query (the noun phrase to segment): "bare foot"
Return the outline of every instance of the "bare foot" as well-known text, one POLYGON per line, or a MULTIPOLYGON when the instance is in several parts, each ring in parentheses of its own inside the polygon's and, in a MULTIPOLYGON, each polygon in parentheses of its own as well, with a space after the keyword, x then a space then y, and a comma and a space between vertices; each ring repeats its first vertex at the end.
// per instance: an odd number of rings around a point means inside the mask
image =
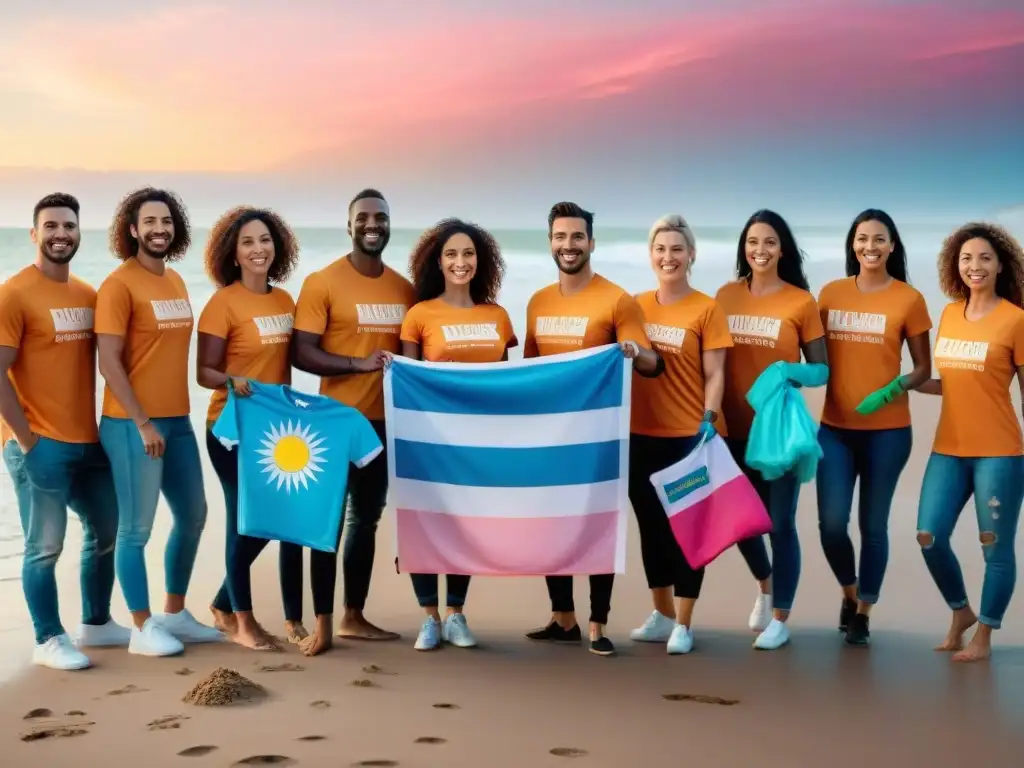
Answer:
POLYGON ((944 642, 935 648, 936 651, 948 652, 955 651, 960 651, 964 648, 963 639, 963 634, 977 622, 977 617, 973 611, 969 607, 961 610, 954 611, 949 632, 944 642))
POLYGON ((255 631, 245 628, 239 627, 235 633, 229 636, 231 641, 244 647, 260 651, 282 651, 281 647, 277 645, 271 637, 257 623, 255 631))
POLYGON ((400 639, 400 634, 382 629, 372 624, 364 618, 356 619, 342 619, 336 634, 339 637, 347 639, 383 641, 400 639))
POLYGON ((310 635, 301 622, 286 621, 285 625, 287 641, 292 644, 299 644, 310 635))
POLYGON ((237 617, 232 613, 221 611, 211 606, 210 611, 213 617, 213 623, 214 627, 229 636, 234 634, 238 629, 237 617))
POLYGON ((308 636, 299 643, 300 649, 305 656, 315 656, 323 653, 332 648, 332 641, 330 633, 321 634, 315 630, 312 634, 308 636))
POLYGON ((953 662, 974 662, 989 659, 991 655, 991 641, 988 635, 983 637, 981 631, 976 631, 968 645, 963 650, 959 651, 952 656, 953 662))

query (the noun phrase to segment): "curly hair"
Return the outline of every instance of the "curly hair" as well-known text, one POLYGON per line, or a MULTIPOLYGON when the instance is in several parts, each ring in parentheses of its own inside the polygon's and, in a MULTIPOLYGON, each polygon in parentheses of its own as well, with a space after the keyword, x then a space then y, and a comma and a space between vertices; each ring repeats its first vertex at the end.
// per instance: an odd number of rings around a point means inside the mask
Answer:
POLYGON ((505 272, 505 265, 498 243, 491 234, 477 225, 454 218, 443 220, 422 235, 410 255, 409 271, 413 280, 417 301, 424 301, 436 298, 444 292, 445 282, 440 263, 443 248, 451 237, 458 234, 466 234, 473 243, 477 256, 477 267, 469 286, 470 296, 475 304, 494 304, 497 298, 505 272))
POLYGON ((746 258, 746 242, 748 231, 754 224, 763 223, 774 229, 778 236, 781 254, 778 264, 778 275, 782 281, 809 292, 809 284, 803 269, 803 254, 787 222, 778 214, 770 210, 763 209, 754 213, 747 221, 740 235, 737 251, 736 270, 737 278, 748 280, 752 277, 752 269, 746 258))
POLYGON ((113 255, 123 261, 136 257, 140 243, 131 233, 131 227, 138 225, 139 212, 144 204, 150 202, 162 202, 169 208, 174 228, 173 240, 164 258, 169 262, 177 261, 184 257, 191 245, 191 236, 190 225, 186 209, 178 196, 174 192, 146 187, 134 191, 125 196, 119 204, 109 231, 109 246, 113 255))
POLYGON ((268 228, 274 247, 274 259, 267 273, 268 284, 279 284, 286 281, 297 264, 299 255, 299 243, 293 231, 281 217, 272 211, 248 206, 239 206, 228 211, 217 220, 209 234, 204 255, 206 273, 218 287, 225 287, 241 279, 241 268, 235 260, 238 241, 241 229, 247 224, 255 220, 261 221, 268 228))
POLYGON ((959 254, 965 243, 977 237, 990 243, 1003 269, 996 277, 995 294, 1024 309, 1024 254, 1020 243, 1006 230, 993 223, 972 222, 962 226, 945 239, 937 260, 941 290, 946 296, 955 301, 969 299, 969 290, 961 278, 959 268, 959 254))
POLYGON ((846 263, 846 273, 848 277, 860 275, 861 267, 854 250, 854 241, 860 224, 873 221, 881 224, 888 230, 889 236, 893 244, 893 249, 889 257, 886 261, 886 270, 891 277, 904 283, 908 283, 906 249, 895 223, 887 213, 878 209, 867 209, 859 214, 854 220, 849 228, 845 243, 846 263))

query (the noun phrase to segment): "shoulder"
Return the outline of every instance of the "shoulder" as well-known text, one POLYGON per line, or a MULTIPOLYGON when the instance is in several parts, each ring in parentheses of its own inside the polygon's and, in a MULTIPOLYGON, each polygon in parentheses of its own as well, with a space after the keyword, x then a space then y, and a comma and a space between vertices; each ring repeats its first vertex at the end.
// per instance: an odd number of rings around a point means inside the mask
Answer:
POLYGON ((420 321, 432 313, 436 307, 435 303, 438 299, 431 299, 418 302, 409 307, 404 317, 411 322, 420 321))
POLYGON ((76 292, 83 296, 87 296, 94 299, 97 293, 96 289, 88 282, 74 275, 71 274, 69 282, 76 292))
POLYGON ((786 299, 801 307, 806 307, 809 305, 817 306, 817 301, 814 296, 810 291, 785 283, 782 294, 786 299))
POLYGON ((271 294, 274 300, 283 306, 293 309, 295 304, 294 299, 288 290, 280 287, 274 286, 271 289, 271 294))
POLYGON ((131 265, 134 260, 129 260, 122 263, 107 275, 101 283, 98 289, 99 294, 109 290, 116 290, 126 288, 130 288, 132 280, 132 272, 131 265))
POLYGON ((943 309, 940 316, 940 323, 947 321, 948 318, 962 317, 966 306, 966 302, 962 300, 958 300, 947 304, 943 309))
POLYGON ((855 278, 849 277, 834 280, 827 283, 823 286, 819 293, 819 302, 825 302, 831 299, 837 294, 847 289, 855 278))
POLYGON ((528 306, 530 308, 549 300, 554 295, 558 295, 558 284, 556 283, 544 287, 534 292, 529 301, 528 306))
POLYGON ((740 295, 746 288, 746 282, 743 278, 731 281, 722 286, 716 293, 714 298, 718 303, 724 300, 728 300, 740 295))
POLYGON ((919 290, 907 283, 899 280, 893 280, 892 287, 896 296, 908 303, 913 303, 917 301, 924 301, 924 296, 919 290))
POLYGON ((383 265, 384 272, 389 282, 411 291, 413 290, 413 285, 408 278, 393 268, 386 264, 383 265))
POLYGON ((5 293, 28 287, 38 281, 42 276, 34 265, 29 265, 12 275, 0 285, 0 290, 4 291, 5 293))

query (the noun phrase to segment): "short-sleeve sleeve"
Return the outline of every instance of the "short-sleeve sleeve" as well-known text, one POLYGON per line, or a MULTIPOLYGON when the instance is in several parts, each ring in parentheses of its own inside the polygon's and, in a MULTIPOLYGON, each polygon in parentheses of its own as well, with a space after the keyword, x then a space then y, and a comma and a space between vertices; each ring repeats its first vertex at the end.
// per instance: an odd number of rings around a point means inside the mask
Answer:
POLYGON ((366 466, 383 451, 383 446, 377 434, 368 420, 360 414, 355 414, 356 420, 350 442, 350 459, 355 466, 361 468, 366 466))
POLYGON ((122 280, 108 278, 101 285, 98 291, 95 319, 95 333, 123 337, 127 335, 132 313, 132 299, 129 287, 122 280))
POLYGON ((400 340, 404 342, 413 343, 422 345, 423 337, 423 326, 421 305, 417 304, 412 306, 406 313, 401 326, 400 336, 400 340))
POLYGON ((1014 364, 1017 368, 1024 366, 1024 314, 1021 314, 1015 324, 1013 334, 1013 356, 1014 364))
POLYGON ((506 349, 517 347, 519 342, 517 337, 508 312, 502 308, 502 317, 501 321, 502 331, 502 336, 505 340, 506 349))
POLYGON ((224 300, 222 292, 218 291, 205 306, 199 318, 198 332, 223 339, 227 339, 230 334, 230 320, 228 308, 228 303, 224 300))
POLYGON ((797 319, 800 324, 799 333, 801 344, 807 344, 823 337, 825 334, 817 303, 812 295, 808 293, 802 309, 801 316, 797 319))
POLYGON ((330 309, 330 298, 328 288, 319 272, 309 275, 304 281, 296 305, 294 329, 300 331, 322 336, 327 329, 330 309))
POLYGON ((227 399, 221 413, 211 429, 212 434, 226 447, 230 449, 238 445, 239 440, 236 403, 237 399, 232 389, 228 388, 227 399))
POLYGON ((20 302, 15 291, 6 284, 0 288, 0 345, 19 349, 24 331, 24 313, 20 302))
POLYGON ((905 334, 908 339, 930 331, 933 326, 924 297, 920 293, 916 293, 915 297, 909 309, 905 322, 905 334))
POLYGON ((714 302, 705 314, 703 325, 701 329, 701 349, 708 350, 732 348, 733 342, 726 315, 717 302, 714 302))
POLYGON ((613 317, 617 342, 634 341, 639 345, 647 348, 651 347, 645 330, 643 312, 638 302, 630 295, 624 293, 616 303, 613 317))

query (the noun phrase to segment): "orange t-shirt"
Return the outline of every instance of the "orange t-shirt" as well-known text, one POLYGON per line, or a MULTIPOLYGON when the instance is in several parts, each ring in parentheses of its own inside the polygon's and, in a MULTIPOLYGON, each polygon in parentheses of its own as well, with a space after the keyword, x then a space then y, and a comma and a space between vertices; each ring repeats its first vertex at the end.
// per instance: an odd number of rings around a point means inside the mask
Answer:
POLYGON ((1013 407, 1009 390, 1018 368, 1024 365, 1024 311, 1004 299, 985 318, 970 322, 964 317, 965 301, 948 304, 941 316, 934 353, 935 365, 942 383, 941 411, 933 446, 933 452, 958 457, 993 457, 1024 455, 1021 426, 1013 407))
MULTIPOLYGON (((697 291, 670 305, 659 305, 656 291, 650 291, 636 296, 645 320, 646 333, 653 347, 664 358, 665 369, 659 377, 651 379, 635 374, 632 385, 631 433, 661 437, 693 436, 698 433, 705 410, 705 385, 702 351, 729 348, 734 346, 725 315, 713 298, 697 291)), ((726 436, 726 421, 720 417, 714 425, 719 434, 726 436)))
POLYGON ((911 424, 909 398, 901 397, 871 415, 861 415, 854 410, 866 396, 893 381, 901 372, 904 340, 928 332, 932 327, 926 303, 920 292, 901 281, 893 280, 887 288, 876 292, 862 293, 857 286, 855 276, 829 282, 821 291, 818 302, 822 322, 825 328, 830 371, 821 423, 844 429, 880 430, 907 427, 911 424))
MULTIPOLYGON (((227 340, 224 373, 230 376, 242 377, 268 384, 291 384, 291 365, 289 351, 295 308, 294 302, 288 292, 275 286, 267 294, 254 294, 238 281, 216 291, 199 315, 198 332, 227 340)), ((227 388, 213 390, 207 416, 207 424, 212 424, 219 416, 227 399, 227 388)))
POLYGON ((643 315, 638 303, 628 292, 596 273, 584 289, 574 294, 563 296, 557 283, 537 291, 531 298, 527 308, 527 329, 523 353, 525 359, 581 350, 618 342, 633 341, 646 348, 650 348, 643 322, 643 315))
POLYGON ((440 297, 415 304, 407 313, 402 324, 400 337, 402 341, 419 344, 423 360, 430 361, 451 360, 458 362, 477 363, 499 362, 508 349, 518 344, 509 315, 503 307, 495 304, 481 304, 470 307, 453 307, 440 297))
MULTIPOLYGON (((135 396, 149 419, 189 416, 189 353, 194 321, 186 285, 178 273, 168 267, 163 275, 156 275, 145 268, 134 258, 129 258, 105 279, 98 290, 95 333, 119 336, 124 339, 122 359, 135 396)), ((128 418, 127 413, 107 385, 104 390, 103 415, 115 418, 128 418)))
MULTIPOLYGON (((357 271, 347 256, 306 277, 297 302, 294 330, 320 335, 322 350, 335 355, 364 358, 379 349, 396 353, 400 351, 400 329, 408 307, 414 302, 414 288, 408 280, 386 265, 382 275, 376 278, 366 277, 357 271)), ((369 420, 384 420, 383 371, 368 372, 321 378, 320 393, 358 410, 369 420)))
POLYGON ((772 294, 756 297, 751 294, 746 279, 723 285, 715 298, 726 315, 734 345, 727 354, 725 389, 723 410, 733 438, 743 441, 748 437, 754 414, 746 399, 746 395, 760 374, 771 364, 778 361, 797 363, 801 362, 801 346, 825 336, 815 299, 809 292, 788 284, 772 294))
MULTIPOLYGON (((41 436, 68 443, 94 443, 98 441, 95 407, 96 364, 93 326, 97 292, 88 284, 72 275, 66 284, 49 279, 36 266, 29 266, 9 278, 0 288, 0 345, 17 349, 18 354, 8 373, 32 431, 41 436)), ((5 443, 14 435, 5 424, 0 429, 0 441, 5 443)))

